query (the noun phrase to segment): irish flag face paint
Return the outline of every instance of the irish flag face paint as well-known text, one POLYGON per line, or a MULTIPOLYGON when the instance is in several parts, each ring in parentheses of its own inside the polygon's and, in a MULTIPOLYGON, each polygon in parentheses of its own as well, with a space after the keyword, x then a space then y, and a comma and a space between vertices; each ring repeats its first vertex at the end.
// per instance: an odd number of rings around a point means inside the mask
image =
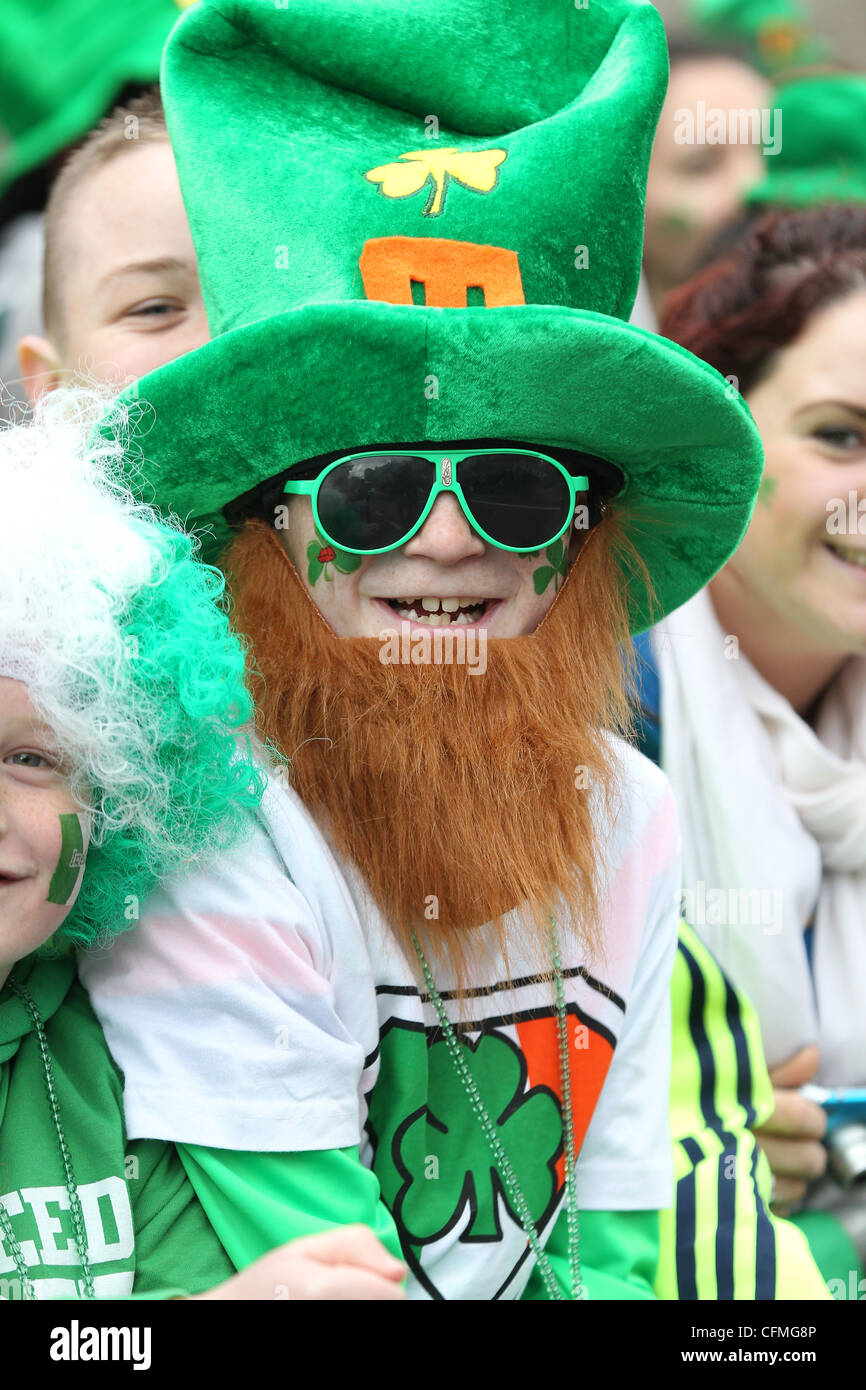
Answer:
POLYGON ((15 677, 0 675, 0 985, 14 964, 47 942, 63 925, 74 906, 83 882, 93 816, 74 796, 53 737, 33 706, 26 684, 15 677))
POLYGON ((0 837, 0 985, 15 962, 35 951, 62 927, 77 899, 85 873, 90 833, 90 814, 71 809, 75 804, 65 787, 38 789, 31 785, 11 791, 8 785, 0 786, 4 832, 0 837), (54 805, 39 806, 43 797, 54 805))
POLYGON ((59 816, 61 835, 61 847, 59 857, 49 887, 47 902, 69 907, 77 896, 86 862, 86 829, 83 816, 79 813, 64 813, 59 816))

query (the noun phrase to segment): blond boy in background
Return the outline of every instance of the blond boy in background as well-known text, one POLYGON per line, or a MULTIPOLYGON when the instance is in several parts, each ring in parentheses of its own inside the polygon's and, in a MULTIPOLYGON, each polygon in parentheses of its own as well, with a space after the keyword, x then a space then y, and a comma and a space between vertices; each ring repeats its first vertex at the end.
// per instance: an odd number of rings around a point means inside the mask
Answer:
POLYGON ((42 393, 78 378, 120 387, 209 340, 209 334, 192 243, 159 94, 156 88, 126 106, 115 108, 66 162, 54 185, 46 208, 43 301, 45 336, 27 335, 18 344, 19 363, 31 405, 42 393))

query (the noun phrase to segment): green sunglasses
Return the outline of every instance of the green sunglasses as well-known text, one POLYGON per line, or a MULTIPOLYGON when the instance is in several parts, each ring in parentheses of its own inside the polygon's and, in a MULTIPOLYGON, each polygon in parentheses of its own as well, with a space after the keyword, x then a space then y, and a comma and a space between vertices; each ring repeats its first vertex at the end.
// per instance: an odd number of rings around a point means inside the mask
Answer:
POLYGON ((359 555, 383 554, 407 543, 422 528, 440 493, 454 494, 472 529, 488 543, 500 549, 522 553, 544 549, 568 531, 578 494, 590 489, 587 475, 574 476, 556 459, 534 450, 500 448, 433 452, 415 450, 400 452, 374 451, 354 453, 333 461, 313 480, 287 480, 284 493, 311 497, 315 523, 322 536, 335 548, 359 555))

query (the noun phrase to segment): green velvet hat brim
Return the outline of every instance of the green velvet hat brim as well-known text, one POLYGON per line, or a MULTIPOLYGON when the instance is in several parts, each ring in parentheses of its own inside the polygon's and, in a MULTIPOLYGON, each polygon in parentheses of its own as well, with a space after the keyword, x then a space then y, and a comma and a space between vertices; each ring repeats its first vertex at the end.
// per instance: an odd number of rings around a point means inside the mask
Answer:
POLYGON ((763 464, 760 440, 745 403, 714 369, 665 339, 606 316, 563 307, 437 308, 358 302, 310 305, 223 335, 145 377, 121 399, 148 403, 133 439, 136 468, 144 472, 157 505, 207 533, 204 556, 214 560, 231 534, 220 512, 227 503, 300 460, 337 450, 399 442, 502 438, 587 451, 619 465, 628 482, 616 505, 628 535, 648 569, 656 596, 651 609, 642 575, 628 572, 632 630, 637 633, 690 598, 721 568, 742 539, 754 505, 763 464))

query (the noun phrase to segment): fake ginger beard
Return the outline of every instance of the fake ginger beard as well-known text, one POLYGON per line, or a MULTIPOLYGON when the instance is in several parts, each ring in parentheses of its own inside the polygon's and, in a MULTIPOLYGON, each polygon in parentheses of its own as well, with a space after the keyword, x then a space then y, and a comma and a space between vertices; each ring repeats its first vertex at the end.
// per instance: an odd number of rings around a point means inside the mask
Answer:
POLYGON ((321 616, 273 529, 262 521, 248 521, 225 558, 237 629, 251 640, 259 729, 292 761, 295 789, 340 856, 356 865, 382 914, 410 956, 412 927, 435 955, 444 955, 461 984, 488 933, 472 933, 472 927, 492 922, 494 948, 507 961, 517 946, 546 972, 550 965, 548 908, 560 921, 563 901, 591 956, 596 953, 598 890, 605 846, 599 830, 615 804, 615 758, 602 729, 622 729, 627 723, 620 644, 628 633, 620 574, 612 549, 615 523, 609 517, 590 533, 555 602, 533 635, 487 640, 487 670, 473 676, 467 664, 382 664, 380 639, 337 637, 321 616), (501 915, 519 907, 518 918, 504 932, 501 915))

